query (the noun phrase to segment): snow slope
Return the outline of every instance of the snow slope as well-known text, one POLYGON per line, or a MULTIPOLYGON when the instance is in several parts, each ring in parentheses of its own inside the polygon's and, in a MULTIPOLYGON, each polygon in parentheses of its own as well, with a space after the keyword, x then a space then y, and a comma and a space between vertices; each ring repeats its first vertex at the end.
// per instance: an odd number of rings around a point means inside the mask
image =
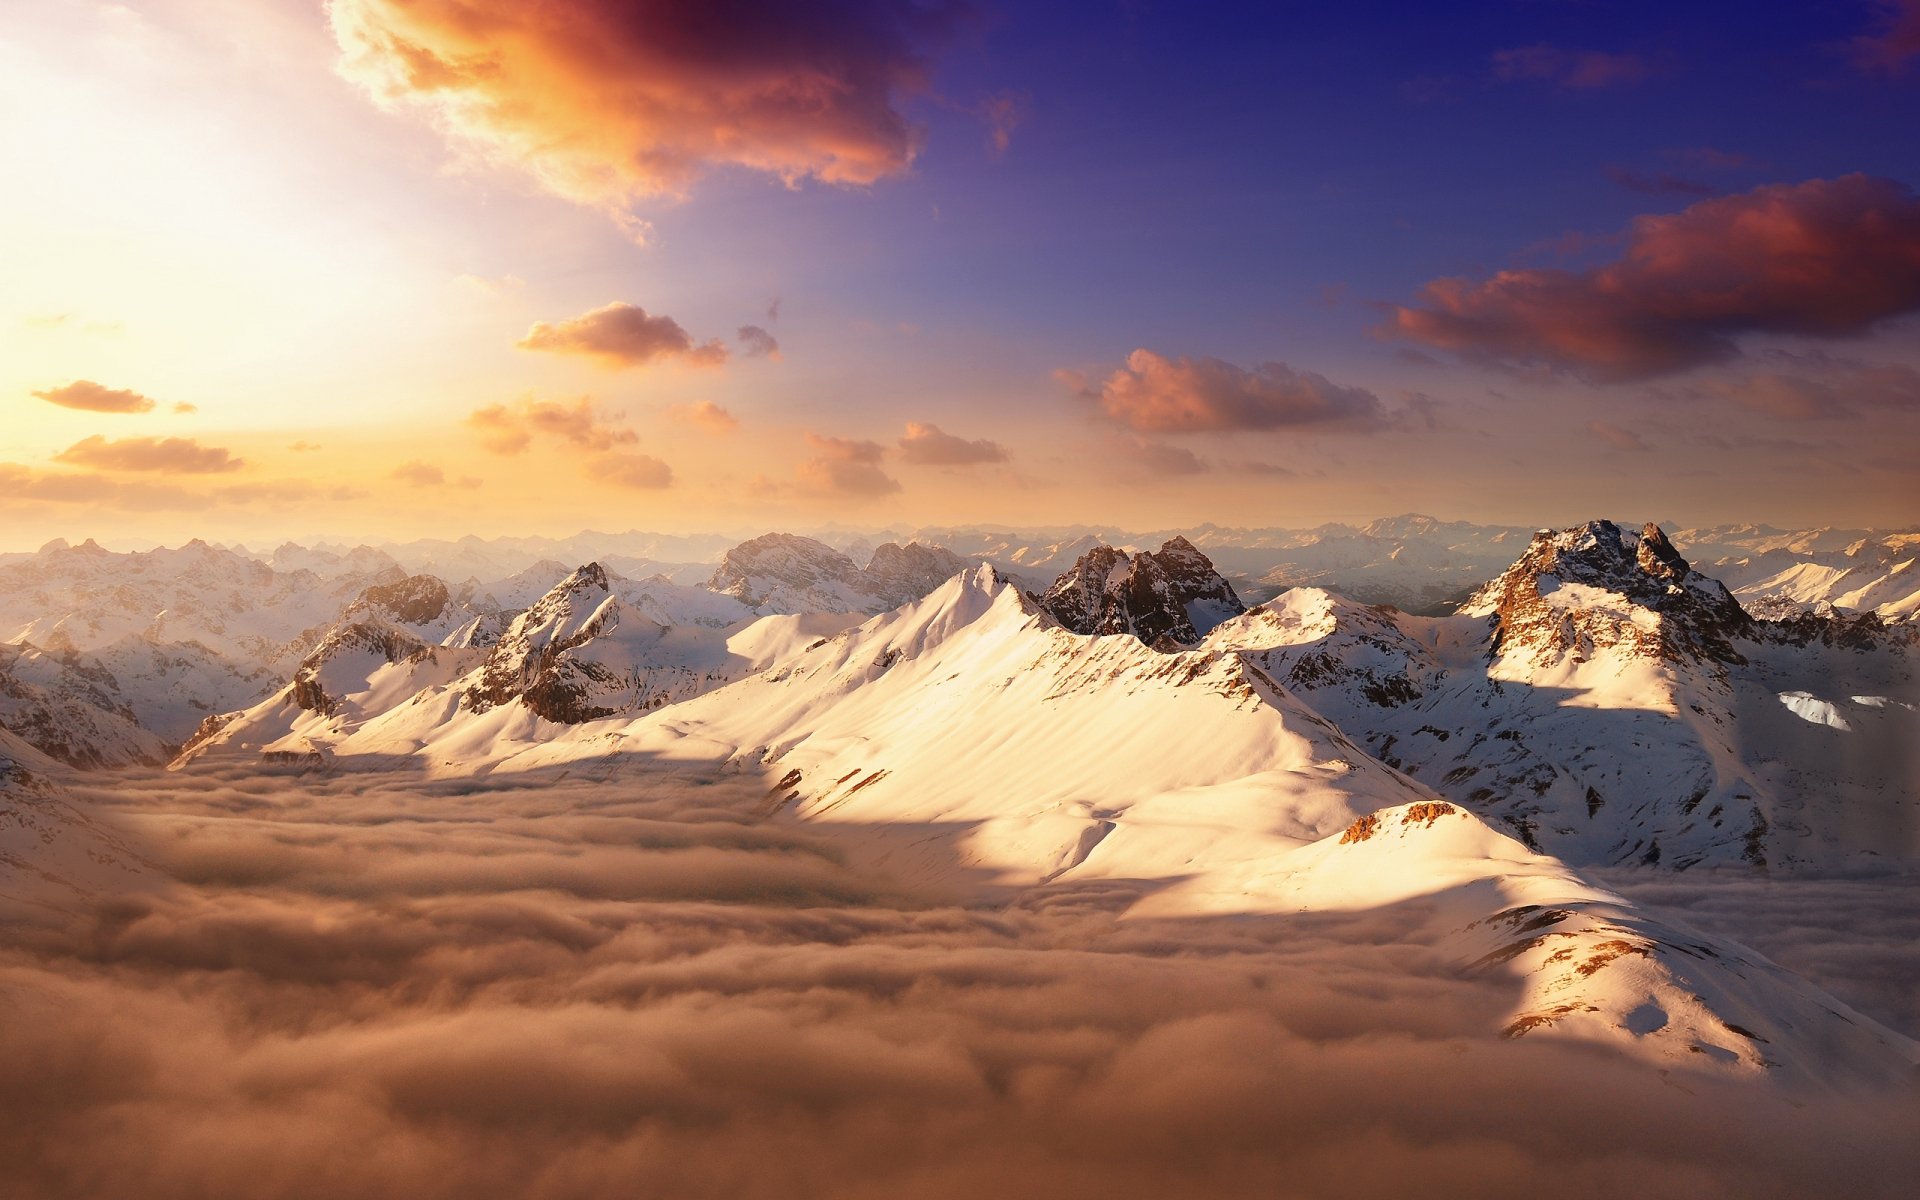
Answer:
POLYGON ((57 920, 101 893, 151 881, 155 875, 135 851, 114 832, 66 800, 56 783, 62 767, 14 735, 0 728, 0 920, 57 920))
POLYGON ((1637 863, 1683 868, 1699 863, 1784 867, 1920 857, 1920 716, 1920 679, 1913 641, 1853 624, 1805 617, 1787 625, 1750 621, 1713 582, 1642 551, 1644 539, 1615 527, 1544 532, 1518 563, 1481 594, 1476 616, 1429 620, 1356 604, 1314 589, 1295 590, 1215 631, 1206 646, 1241 651, 1385 760, 1538 846, 1576 864, 1637 863), (1832 706, 1849 728, 1804 719, 1812 705, 1832 706))
POLYGON ((835 614, 782 615, 717 624, 717 617, 744 612, 732 599, 655 580, 636 584, 591 563, 569 573, 522 613, 452 625, 457 614, 422 606, 411 623, 389 606, 356 602, 305 658, 285 689, 249 709, 211 719, 187 748, 181 762, 207 757, 319 762, 370 723, 393 714, 381 727, 417 729, 385 753, 411 754, 436 724, 505 709, 561 725, 645 711, 697 695, 773 664, 802 646, 846 627, 854 618, 835 614), (668 611, 692 618, 683 625, 663 620, 668 611), (451 626, 438 643, 427 639, 451 626))
POLYGON ((119 696, 117 680, 73 651, 54 656, 28 644, 11 645, 0 643, 0 729, 5 729, 52 758, 77 767, 121 766, 164 762, 168 748, 159 737, 143 728, 119 696))
MULTIPOLYGON (((452 689, 364 723, 332 744, 334 763, 386 763, 403 754, 431 773, 660 770, 760 772, 773 782, 760 815, 830 830, 849 858, 970 897, 1108 885, 1141 889, 1135 912, 1165 916, 1390 907, 1405 913, 1412 934, 1451 946, 1465 968, 1498 972, 1514 980, 1516 1001, 1499 1023, 1510 1036, 1593 1039, 1662 1065, 1798 1080, 1910 1072, 1920 1050, 1747 951, 1654 918, 1372 758, 1240 651, 1216 645, 1162 654, 1130 635, 1082 636, 1069 631, 985 566, 957 576, 927 598, 800 649, 776 668, 642 716, 563 725, 543 718, 518 697, 481 712, 463 708, 452 689)), ((549 614, 560 641, 592 624, 573 612, 549 614)))

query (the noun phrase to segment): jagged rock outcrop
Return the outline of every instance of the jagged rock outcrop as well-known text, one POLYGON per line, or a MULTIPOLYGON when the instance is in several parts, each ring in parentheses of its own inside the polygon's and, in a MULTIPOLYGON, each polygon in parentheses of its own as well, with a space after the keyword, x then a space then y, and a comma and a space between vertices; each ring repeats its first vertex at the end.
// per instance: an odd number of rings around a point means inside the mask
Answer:
POLYGON ((1796 646, 1816 645, 1864 653, 1885 646, 1920 644, 1920 627, 1910 621, 1890 624, 1874 612, 1848 612, 1824 601, 1808 606, 1785 600, 1763 601, 1753 604, 1756 637, 1772 642, 1796 646))
POLYGON ((1174 537, 1155 552, 1132 555, 1104 544, 1087 552, 1040 596, 1040 605, 1066 628, 1084 634, 1132 634, 1150 645, 1165 641, 1190 646, 1221 622, 1246 610, 1229 583, 1216 571, 1207 556, 1182 537, 1174 537))
POLYGON ((1636 535, 1605 519, 1566 529, 1538 531, 1523 555, 1507 571, 1472 596, 1461 612, 1494 617, 1496 628, 1492 648, 1496 655, 1526 655, 1537 661, 1562 657, 1590 658, 1596 650, 1619 647, 1638 657, 1728 663, 1744 662, 1733 641, 1754 634, 1753 621, 1723 585, 1694 571, 1657 526, 1649 523, 1636 535))
POLYGON ((445 615, 451 601, 450 590, 445 582, 432 575, 414 575, 393 583, 367 587, 349 611, 364 608, 379 612, 396 622, 409 625, 422 626, 438 621, 445 615))
POLYGON ((625 708, 633 690, 632 664, 624 646, 612 636, 620 627, 626 610, 614 595, 607 571, 598 562, 584 565, 562 580, 544 597, 513 620, 464 692, 464 703, 471 711, 482 712, 520 698, 529 710, 548 720, 573 724, 616 714, 625 708))
POLYGON ((370 673, 384 664, 416 662, 433 658, 441 644, 467 649, 488 614, 476 614, 455 600, 445 581, 424 573, 366 587, 344 610, 335 624, 305 635, 313 642, 292 675, 290 696, 298 707, 314 713, 333 714, 343 695, 366 689, 370 673))
POLYGON ((291 697, 298 708, 326 715, 335 712, 346 687, 363 687, 370 672, 381 664, 403 663, 432 656, 435 650, 434 646, 391 624, 375 620, 352 622, 332 629, 302 661, 291 679, 291 697))

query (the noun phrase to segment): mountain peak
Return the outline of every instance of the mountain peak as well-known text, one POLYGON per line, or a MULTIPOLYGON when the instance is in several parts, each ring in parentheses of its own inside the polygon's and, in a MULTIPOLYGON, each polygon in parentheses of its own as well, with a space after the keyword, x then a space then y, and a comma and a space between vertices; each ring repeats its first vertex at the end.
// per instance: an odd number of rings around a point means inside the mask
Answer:
POLYGON ((622 605, 612 595, 607 571, 596 561, 576 569, 538 601, 512 620, 463 694, 466 706, 480 713, 521 698, 529 710, 546 719, 570 724, 614 714, 619 709, 615 699, 623 690, 625 676, 616 667, 600 661, 588 647, 621 628, 622 605))
POLYGON ((827 590, 859 591, 860 569, 850 557, 815 539, 776 531, 751 539, 728 550, 707 585, 711 590, 733 596, 750 607, 779 606, 783 597, 827 590))
POLYGON ((769 533, 742 543, 728 550, 706 587, 764 612, 883 612, 926 595, 968 566, 968 561, 941 546, 912 542, 902 545, 889 541, 874 549, 866 567, 859 566, 853 558, 813 538, 783 533, 769 533))
POLYGON ((563 590, 574 593, 589 589, 608 590, 610 585, 607 571, 597 560, 578 567, 557 585, 555 590, 563 590))
POLYGON ((1045 591, 1040 604, 1066 628, 1082 634, 1130 633, 1152 646, 1166 639, 1189 646, 1222 621, 1246 610, 1228 582, 1216 572, 1210 559, 1185 538, 1176 536, 1156 551, 1132 555, 1103 543, 1089 550, 1045 591))
POLYGON ((1649 522, 1640 531, 1636 560, 1641 569, 1653 577, 1674 580, 1684 579, 1691 571, 1690 565, 1680 554, 1657 524, 1649 522))
POLYGON ((390 584, 378 584, 364 588, 353 608, 373 608, 403 624, 419 626, 436 620, 444 614, 451 599, 450 591, 446 583, 435 576, 423 574, 410 576, 390 584))
POLYGON ((1496 649, 1504 654, 1523 649, 1538 657, 1555 657, 1571 651, 1583 660, 1595 649, 1621 645, 1637 656, 1742 662, 1730 639, 1752 633, 1751 619, 1723 585, 1694 571, 1656 524, 1647 524, 1636 534, 1606 519, 1566 528, 1539 530, 1514 566, 1472 596, 1461 612, 1496 616, 1496 649))

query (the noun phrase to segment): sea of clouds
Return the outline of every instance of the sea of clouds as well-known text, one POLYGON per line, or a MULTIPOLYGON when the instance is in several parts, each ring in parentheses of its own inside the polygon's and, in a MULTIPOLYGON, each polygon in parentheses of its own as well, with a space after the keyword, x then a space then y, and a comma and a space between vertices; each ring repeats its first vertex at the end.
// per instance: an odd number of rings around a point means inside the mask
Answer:
MULTIPOLYGON (((1135 889, 1055 887, 991 907, 912 889, 843 860, 831 830, 754 819, 763 781, 634 769, 618 777, 438 782, 411 775, 140 774, 102 778, 77 796, 153 861, 151 885, 101 899, 66 924, 8 924, 0 938, 0 1197, 495 1198, 1053 1197, 1772 1197, 1905 1195, 1920 1168, 1916 1095, 1808 1095, 1657 1070, 1594 1047, 1496 1036, 1516 993, 1499 974, 1469 975, 1414 939, 1408 911, 1153 921, 1125 917, 1135 889)), ((1648 876, 1608 880, 1702 925, 1742 936, 1905 1032, 1920 1032, 1920 910, 1910 886, 1854 879, 1783 891, 1771 883, 1648 876)))

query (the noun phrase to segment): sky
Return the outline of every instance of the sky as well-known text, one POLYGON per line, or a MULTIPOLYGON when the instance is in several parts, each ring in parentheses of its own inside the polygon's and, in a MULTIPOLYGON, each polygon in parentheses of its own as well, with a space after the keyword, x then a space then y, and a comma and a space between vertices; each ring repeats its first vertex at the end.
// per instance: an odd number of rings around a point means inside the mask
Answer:
POLYGON ((705 0, 156 0, 0 0, 0 549, 29 549, 52 537, 159 541, 573 533, 584 528, 693 532, 916 524, 1305 526, 1413 511, 1492 523, 1565 523, 1603 515, 1679 523, 1904 526, 1920 520, 1920 7, 1914 0, 1722 6, 1559 0, 1336 5, 705 0))

